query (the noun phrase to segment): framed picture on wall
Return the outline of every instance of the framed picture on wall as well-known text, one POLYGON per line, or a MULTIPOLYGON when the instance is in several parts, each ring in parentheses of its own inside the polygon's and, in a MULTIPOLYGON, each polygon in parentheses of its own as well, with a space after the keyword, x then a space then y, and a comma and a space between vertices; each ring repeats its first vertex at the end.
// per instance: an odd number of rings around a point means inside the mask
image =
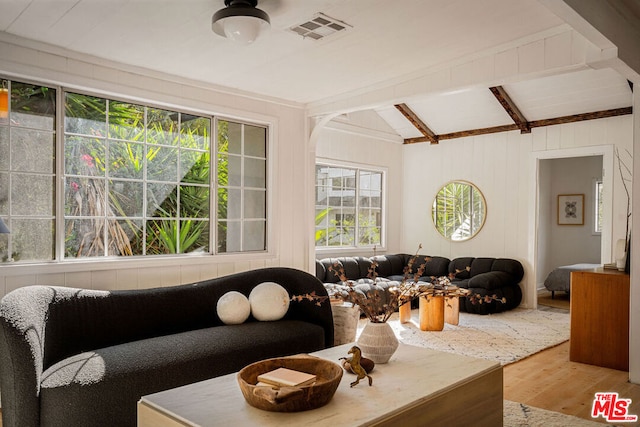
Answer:
POLYGON ((584 225, 584 194, 558 194, 558 204, 557 221, 558 225, 584 225))

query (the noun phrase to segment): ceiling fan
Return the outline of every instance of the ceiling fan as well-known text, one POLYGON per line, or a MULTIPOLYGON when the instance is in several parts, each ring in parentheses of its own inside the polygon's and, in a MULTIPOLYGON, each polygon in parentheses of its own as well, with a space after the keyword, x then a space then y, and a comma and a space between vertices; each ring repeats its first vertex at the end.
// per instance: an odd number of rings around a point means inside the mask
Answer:
POLYGON ((212 30, 217 34, 221 36, 243 44, 248 44, 253 42, 259 35, 270 27, 270 19, 268 14, 264 11, 257 8, 258 0, 223 0, 226 7, 215 12, 212 18, 212 30))

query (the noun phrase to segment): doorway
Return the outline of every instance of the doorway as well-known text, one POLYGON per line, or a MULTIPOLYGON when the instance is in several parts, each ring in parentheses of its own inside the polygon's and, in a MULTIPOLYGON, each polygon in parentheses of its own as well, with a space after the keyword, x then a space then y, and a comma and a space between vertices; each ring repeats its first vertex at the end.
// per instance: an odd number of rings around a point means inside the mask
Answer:
MULTIPOLYGON (((563 150, 553 150, 534 153, 536 190, 535 195, 536 217, 533 244, 535 285, 528 296, 538 307, 538 297, 545 290, 544 281, 552 270, 556 267, 583 263, 598 264, 610 262, 611 254, 613 170, 613 146, 594 146, 563 150), (564 225, 558 223, 558 195, 578 195, 583 196, 584 213, 580 224, 564 225), (596 202, 595 193, 597 181, 601 182, 600 200, 602 207, 599 213, 600 232, 596 231, 597 214, 595 210, 596 202)), ((564 295, 565 305, 568 309, 569 295, 564 295)), ((564 292, 555 292, 555 298, 559 298, 564 292)))

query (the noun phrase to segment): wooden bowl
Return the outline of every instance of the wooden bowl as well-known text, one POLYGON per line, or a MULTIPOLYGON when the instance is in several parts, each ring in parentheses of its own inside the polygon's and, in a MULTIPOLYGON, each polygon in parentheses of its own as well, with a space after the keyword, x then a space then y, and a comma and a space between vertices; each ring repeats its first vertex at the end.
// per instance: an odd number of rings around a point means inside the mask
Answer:
POLYGON ((319 408, 329 402, 335 393, 343 374, 343 369, 337 363, 309 355, 298 355, 287 357, 268 359, 251 364, 240 370, 237 375, 237 379, 244 398, 250 405, 259 409, 276 412, 296 412, 319 408), (256 386, 258 376, 281 367, 317 375, 317 379, 315 383, 305 386, 294 387, 256 386))

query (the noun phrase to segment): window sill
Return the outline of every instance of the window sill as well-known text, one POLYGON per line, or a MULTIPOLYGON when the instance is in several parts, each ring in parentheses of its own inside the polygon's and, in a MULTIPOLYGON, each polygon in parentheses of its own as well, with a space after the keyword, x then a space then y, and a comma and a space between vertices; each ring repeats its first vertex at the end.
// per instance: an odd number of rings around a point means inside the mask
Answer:
MULTIPOLYGON (((373 256, 374 252, 374 247, 324 247, 320 248, 315 248, 316 258, 322 258, 342 256, 373 256)), ((380 255, 384 254, 388 251, 386 247, 375 247, 375 254, 380 255)))
POLYGON ((213 255, 207 254, 172 256, 163 256, 143 258, 124 258, 115 257, 96 259, 82 259, 59 262, 18 262, 0 263, 0 276, 9 276, 47 274, 78 272, 87 272, 126 269, 147 268, 160 266, 165 267, 195 266, 207 264, 216 264, 242 262, 275 258, 275 254, 267 251, 265 252, 224 254, 213 255))

